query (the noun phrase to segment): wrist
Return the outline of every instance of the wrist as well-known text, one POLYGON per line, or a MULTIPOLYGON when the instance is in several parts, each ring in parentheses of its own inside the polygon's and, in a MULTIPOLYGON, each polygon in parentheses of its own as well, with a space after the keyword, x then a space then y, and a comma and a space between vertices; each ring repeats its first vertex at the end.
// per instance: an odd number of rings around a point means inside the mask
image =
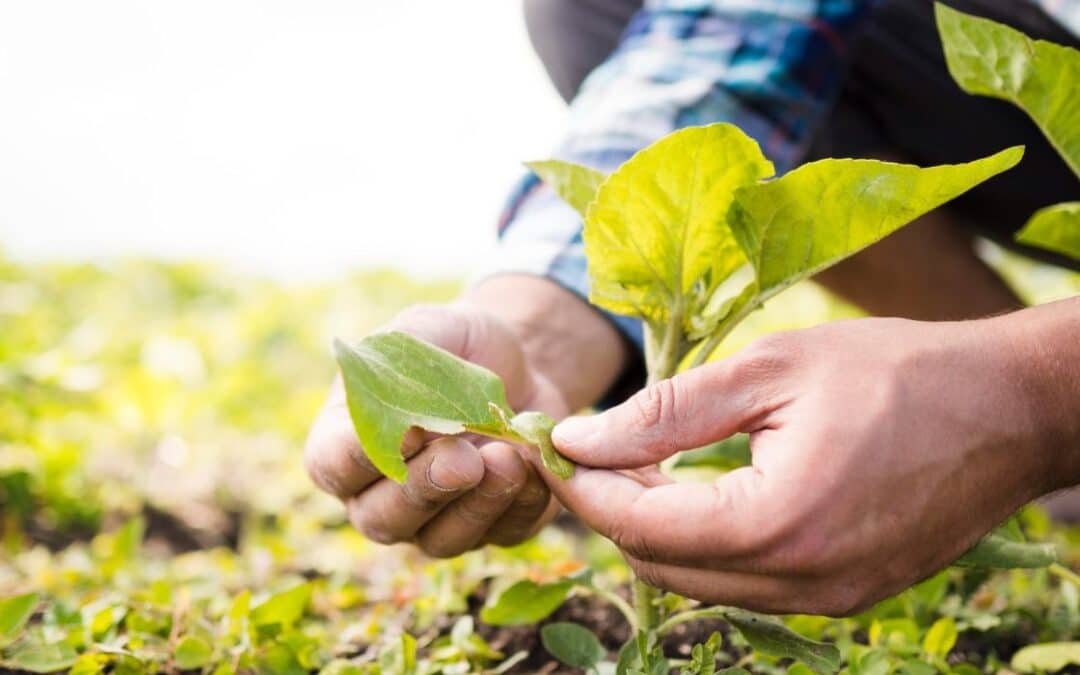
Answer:
POLYGON ((487 278, 467 290, 459 301, 493 314, 508 325, 519 338, 523 351, 531 369, 551 382, 562 395, 570 410, 576 410, 592 405, 612 386, 629 361, 629 347, 616 328, 584 300, 550 279, 526 274, 504 274, 487 278))
POLYGON ((992 325, 986 334, 995 336, 991 354, 1000 354, 1006 369, 1005 380, 1012 389, 1018 408, 1024 410, 1030 425, 1030 449, 1036 453, 1043 479, 1041 494, 1080 484, 1080 339, 1080 297, 1016 312, 989 320, 992 325))

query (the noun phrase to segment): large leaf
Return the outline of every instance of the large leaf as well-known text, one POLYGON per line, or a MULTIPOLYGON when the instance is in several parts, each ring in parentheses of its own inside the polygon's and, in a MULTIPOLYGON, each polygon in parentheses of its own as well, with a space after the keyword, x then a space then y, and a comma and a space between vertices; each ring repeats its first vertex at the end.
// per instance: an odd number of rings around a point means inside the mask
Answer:
POLYGON ((393 331, 372 335, 351 346, 336 340, 335 349, 345 385, 349 410, 364 451, 375 467, 395 481, 403 482, 407 476, 407 468, 401 453, 402 440, 409 428, 413 426, 435 432, 449 434, 471 431, 500 435, 505 431, 505 419, 511 414, 503 383, 494 373, 402 332, 393 331))
POLYGON ((951 9, 941 4, 936 5, 937 22, 950 72, 960 87, 969 93, 999 98, 1014 103, 1029 114, 1076 174, 1080 177, 1080 107, 1077 103, 1077 94, 1080 90, 1080 51, 1042 40, 1033 40, 1013 28, 951 9))
POLYGON ((740 245, 757 271, 757 303, 867 247, 920 216, 1018 163, 1023 154, 1023 147, 1014 147, 975 162, 926 168, 872 160, 826 159, 804 165, 780 178, 739 189, 732 206, 729 223, 740 245))
POLYGON ((578 624, 569 622, 557 622, 544 626, 541 630, 541 641, 547 651, 565 665, 575 668, 584 669, 594 668, 608 653, 592 631, 578 624))
POLYGON ((584 218, 590 205, 607 175, 597 170, 570 162, 559 160, 545 160, 525 163, 535 173, 584 218))
POLYGON ((1057 642, 1029 646, 1019 650, 1013 656, 1011 663, 1012 668, 1019 672, 1055 672, 1064 670, 1068 665, 1080 665, 1080 642, 1057 642))
POLYGON ((1066 202, 1041 209, 1035 213, 1020 232, 1016 236, 1017 241, 1029 245, 1057 252, 1080 260, 1080 202, 1066 202))
POLYGON ((584 236, 590 279, 590 301, 618 314, 643 318, 655 326, 665 326, 673 310, 682 310, 695 303, 686 296, 692 292, 703 297, 745 263, 745 258, 724 222, 736 189, 773 174, 773 166, 762 154, 756 142, 729 123, 683 129, 669 135, 634 155, 604 181, 587 211, 584 236))
POLYGON ((743 636, 754 649, 771 655, 798 659, 818 673, 835 673, 839 668, 841 660, 839 649, 834 645, 813 641, 792 631, 775 619, 746 611, 732 609, 725 611, 724 616, 743 636))
POLYGON ((494 597, 489 602, 481 611, 480 618, 486 623, 493 625, 519 625, 535 623, 547 617, 565 601, 576 583, 572 580, 566 579, 555 582, 541 584, 528 580, 522 580, 510 586, 494 597))

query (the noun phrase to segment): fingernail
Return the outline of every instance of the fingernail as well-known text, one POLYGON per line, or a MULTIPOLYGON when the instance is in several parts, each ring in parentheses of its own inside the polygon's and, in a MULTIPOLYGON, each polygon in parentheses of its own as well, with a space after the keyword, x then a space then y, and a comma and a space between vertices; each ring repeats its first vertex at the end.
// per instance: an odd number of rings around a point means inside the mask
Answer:
POLYGON ((444 452, 435 456, 428 468, 428 481, 438 489, 445 491, 458 491, 475 483, 468 469, 476 467, 465 467, 459 465, 464 461, 468 464, 468 457, 463 457, 462 453, 444 452))
POLYGON ((565 445, 580 445, 587 444, 590 439, 597 431, 597 421, 595 416, 577 416, 567 418, 558 424, 552 431, 552 440, 556 446, 565 445))

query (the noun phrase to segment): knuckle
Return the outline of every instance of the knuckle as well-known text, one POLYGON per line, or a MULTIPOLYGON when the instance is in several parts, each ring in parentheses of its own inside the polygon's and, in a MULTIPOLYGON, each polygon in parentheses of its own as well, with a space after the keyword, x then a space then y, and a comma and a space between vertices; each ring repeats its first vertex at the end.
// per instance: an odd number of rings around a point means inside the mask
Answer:
POLYGON ((418 548, 428 556, 433 558, 444 559, 452 558, 462 554, 468 550, 466 547, 441 537, 427 536, 421 534, 417 541, 418 548))
POLYGON ((609 538, 618 548, 639 561, 650 563, 659 561, 659 553, 646 536, 642 533, 641 528, 634 527, 633 523, 624 517, 613 522, 609 532, 609 538))
POLYGON ((857 613, 870 601, 868 597, 856 583, 844 583, 834 585, 821 592, 813 602, 813 613, 836 618, 847 617, 857 613))
POLYGON ((659 454, 670 453, 677 449, 672 427, 677 423, 680 400, 680 387, 673 378, 657 382, 641 391, 630 399, 631 411, 630 426, 639 432, 658 435, 659 446, 655 449, 659 454))
POLYGON ((426 490, 412 483, 406 483, 401 490, 402 499, 408 506, 422 513, 431 513, 440 509, 445 502, 426 490))
POLYGON ((401 540, 382 520, 374 516, 370 511, 357 509, 350 509, 350 521, 353 527, 368 539, 376 543, 386 545, 396 543, 401 540))
POLYGON ((469 524, 476 525, 485 525, 489 524, 497 518, 499 511, 490 499, 463 499, 453 507, 459 518, 469 524))
POLYGON ((766 376, 772 374, 788 365, 793 357, 800 350, 799 339, 795 333, 773 333, 760 337, 755 340, 733 357, 732 365, 741 376, 748 377, 766 376))
POLYGON ((636 576, 639 580, 650 586, 661 588, 665 588, 665 580, 659 565, 649 562, 637 560, 631 560, 630 564, 633 569, 636 576))

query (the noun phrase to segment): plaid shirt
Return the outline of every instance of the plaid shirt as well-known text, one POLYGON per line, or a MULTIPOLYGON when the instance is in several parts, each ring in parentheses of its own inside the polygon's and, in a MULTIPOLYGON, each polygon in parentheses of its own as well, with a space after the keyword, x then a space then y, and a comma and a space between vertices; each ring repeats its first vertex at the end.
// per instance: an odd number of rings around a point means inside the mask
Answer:
MULTIPOLYGON (((641 148, 678 128, 721 121, 733 122, 759 141, 780 174, 792 168, 802 159, 842 82, 848 40, 861 17, 870 10, 874 0, 646 0, 644 8, 633 17, 613 55, 589 75, 570 108, 569 130, 555 157, 611 171, 641 148)), ((498 271, 532 273, 547 277, 586 298, 588 287, 580 217, 531 174, 517 186, 501 219, 498 271)), ((1080 0, 1031 0, 1073 32, 1080 35, 1080 0)), ((643 331, 639 321, 611 314, 610 318, 640 349, 643 331)))

